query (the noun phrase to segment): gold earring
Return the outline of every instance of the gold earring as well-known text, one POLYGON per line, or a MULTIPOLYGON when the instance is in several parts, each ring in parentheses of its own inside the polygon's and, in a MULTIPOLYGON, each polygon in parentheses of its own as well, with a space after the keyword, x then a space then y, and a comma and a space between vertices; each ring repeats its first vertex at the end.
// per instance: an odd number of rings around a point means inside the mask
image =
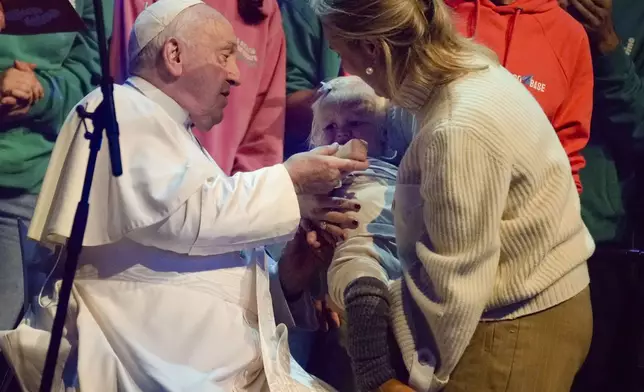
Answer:
POLYGON ((371 67, 367 67, 365 71, 367 75, 372 75, 374 71, 375 70, 371 67))

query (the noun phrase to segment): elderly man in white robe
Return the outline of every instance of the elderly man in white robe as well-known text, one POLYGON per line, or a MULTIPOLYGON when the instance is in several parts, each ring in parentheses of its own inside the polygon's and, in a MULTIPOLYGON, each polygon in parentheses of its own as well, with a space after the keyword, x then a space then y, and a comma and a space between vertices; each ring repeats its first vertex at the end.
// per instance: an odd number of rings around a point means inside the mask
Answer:
MULTIPOLYGON (((291 240, 302 218, 327 223, 321 226, 344 228, 357 224, 343 212, 358 207, 350 202, 308 196, 331 191, 345 173, 366 168, 366 162, 333 157, 339 146, 330 146, 294 156, 283 164, 227 178, 192 135, 191 125, 207 130, 220 121, 231 88, 240 82, 235 60, 236 38, 230 24, 216 11, 197 0, 161 0, 149 6, 135 21, 129 47, 134 76, 123 85, 114 87, 116 114, 119 123, 123 176, 111 177, 108 149, 100 150, 90 198, 90 211, 53 390, 112 391, 296 391, 329 390, 325 384, 306 374, 290 359, 284 324, 276 325, 273 306, 289 317, 279 279, 270 273, 276 266, 260 246, 291 240)), ((71 112, 59 135, 28 236, 42 243, 63 247, 70 235, 74 213, 80 196, 89 150, 79 116, 71 112)), ((46 306, 30 322, 2 335, 1 348, 15 370, 23 390, 38 390, 54 309, 46 306)), ((80 103, 92 112, 103 98, 97 89, 80 103)), ((54 285, 53 302, 59 285, 54 285)))

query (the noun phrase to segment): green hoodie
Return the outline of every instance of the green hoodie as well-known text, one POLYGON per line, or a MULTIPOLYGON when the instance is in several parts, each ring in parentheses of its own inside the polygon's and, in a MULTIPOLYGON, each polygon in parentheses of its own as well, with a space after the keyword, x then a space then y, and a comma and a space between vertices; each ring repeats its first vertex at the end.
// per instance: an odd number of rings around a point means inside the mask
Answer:
POLYGON ((318 88, 321 82, 337 77, 340 71, 340 59, 337 53, 331 50, 328 43, 323 34, 322 27, 318 17, 310 6, 308 0, 279 0, 287 46, 287 95, 297 91, 318 88))
POLYGON ((594 107, 590 141, 583 153, 587 162, 587 167, 580 172, 584 190, 581 196, 582 212, 585 222, 597 242, 620 246, 631 246, 644 247, 644 199, 644 105, 644 30, 641 25, 644 20, 644 1, 614 0, 613 5, 613 16, 615 28, 621 40, 622 47, 607 55, 593 55, 595 79, 594 96, 594 107))
MULTIPOLYGON (((0 124, 0 197, 11 197, 26 193, 37 194, 41 187, 55 139, 61 125, 68 114, 83 97, 95 87, 92 83, 92 74, 100 75, 100 68, 94 11, 92 0, 70 0, 89 29, 80 33, 64 33, 29 36, 0 35, 0 72, 12 67, 15 59, 37 64, 36 74, 45 91, 44 98, 38 101, 25 115, 10 121, 4 119, 0 124)), ((111 35, 113 0, 103 0, 107 38, 111 35)))
MULTIPOLYGON (((282 17, 287 49, 286 70, 286 91, 287 95, 303 90, 317 89, 322 81, 326 81, 340 75, 340 59, 337 53, 331 50, 328 42, 323 34, 321 22, 309 4, 309 0, 278 0, 282 17)), ((301 131, 290 128, 305 126, 300 124, 292 124, 287 117, 284 155, 288 157, 295 153, 308 150, 309 146, 307 141, 300 136, 301 131)))

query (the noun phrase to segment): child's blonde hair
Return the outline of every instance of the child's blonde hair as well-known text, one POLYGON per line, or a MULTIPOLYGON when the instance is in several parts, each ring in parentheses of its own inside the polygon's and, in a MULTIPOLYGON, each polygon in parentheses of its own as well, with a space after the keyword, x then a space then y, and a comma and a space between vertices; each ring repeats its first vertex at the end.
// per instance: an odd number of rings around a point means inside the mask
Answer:
POLYGON ((313 116, 312 128, 309 140, 311 146, 315 147, 332 143, 325 131, 325 126, 321 117, 322 108, 331 106, 336 107, 340 110, 358 111, 370 115, 377 119, 378 131, 382 137, 389 105, 388 99, 378 96, 372 88, 358 76, 345 76, 332 79, 328 82, 323 82, 319 91, 320 97, 312 104, 313 116))

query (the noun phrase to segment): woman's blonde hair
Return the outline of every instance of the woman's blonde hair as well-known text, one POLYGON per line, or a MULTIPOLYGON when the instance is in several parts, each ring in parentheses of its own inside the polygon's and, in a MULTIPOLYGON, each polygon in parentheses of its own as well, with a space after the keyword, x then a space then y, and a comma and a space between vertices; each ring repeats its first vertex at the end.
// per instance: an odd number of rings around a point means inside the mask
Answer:
POLYGON ((315 147, 330 144, 332 141, 325 130, 325 125, 322 115, 322 109, 331 107, 338 110, 355 111, 372 116, 376 121, 378 128, 377 130, 382 138, 389 104, 388 100, 382 97, 378 96, 372 88, 358 76, 346 76, 344 77, 339 77, 323 83, 319 91, 320 97, 312 104, 313 116, 312 128, 309 139, 310 147, 315 147))
POLYGON ((434 87, 448 83, 467 73, 486 69, 486 65, 472 63, 471 58, 477 53, 482 54, 494 62, 498 61, 496 55, 488 49, 457 33, 452 24, 452 14, 442 0, 310 0, 312 7, 325 24, 350 45, 363 40, 369 40, 375 43, 382 52, 390 97, 398 104, 404 105, 401 89, 405 84, 429 91, 434 87))

